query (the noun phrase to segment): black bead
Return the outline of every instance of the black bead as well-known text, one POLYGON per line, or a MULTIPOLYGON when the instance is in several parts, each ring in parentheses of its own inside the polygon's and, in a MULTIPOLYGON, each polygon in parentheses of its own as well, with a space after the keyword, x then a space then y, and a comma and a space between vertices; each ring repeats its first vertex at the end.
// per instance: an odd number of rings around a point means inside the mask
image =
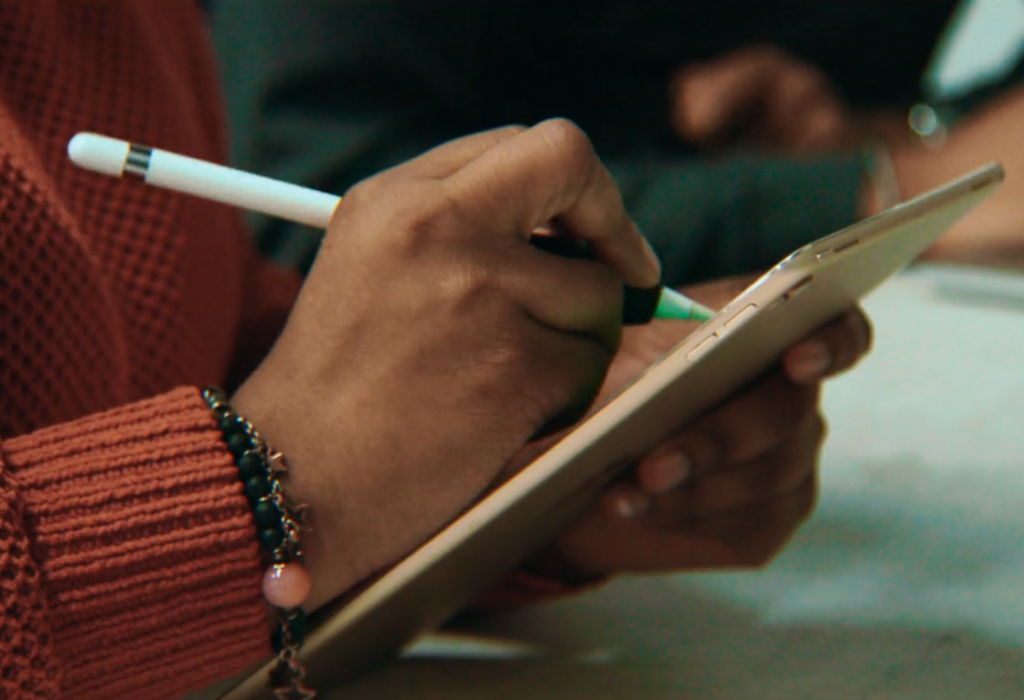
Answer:
POLYGON ((249 450, 254 449, 255 445, 252 439, 247 433, 236 433, 226 436, 226 443, 229 450, 236 460, 240 458, 242 454, 249 450))
POLYGON ((224 419, 235 415, 230 406, 213 401, 211 412, 212 416, 219 426, 224 419))
POLYGON ((244 481, 257 476, 263 476, 266 472, 266 464, 260 451, 256 449, 250 449, 242 453, 236 460, 240 478, 244 481))
POLYGON ((296 645, 300 646, 304 643, 307 629, 307 620, 305 611, 301 608, 297 608, 287 616, 287 620, 291 638, 296 645))
POLYGON ((283 541, 284 537, 283 533, 280 528, 266 528, 260 530, 259 535, 260 544, 268 551, 272 552, 278 548, 283 541))
POLYGON ((243 433, 247 431, 247 426, 245 421, 239 415, 232 413, 222 414, 217 416, 218 426, 227 438, 236 433, 243 433))
POLYGON ((254 520, 261 529, 274 528, 280 528, 282 516, 281 511, 276 504, 269 500, 264 499, 256 503, 253 509, 254 520))
POLYGON ((243 490, 245 494, 251 501, 255 502, 267 495, 271 489, 268 480, 262 476, 256 476, 245 481, 243 485, 243 490))
POLYGON ((203 389, 202 392, 203 397, 211 407, 215 407, 217 405, 226 403, 226 397, 223 391, 214 386, 208 386, 203 389))

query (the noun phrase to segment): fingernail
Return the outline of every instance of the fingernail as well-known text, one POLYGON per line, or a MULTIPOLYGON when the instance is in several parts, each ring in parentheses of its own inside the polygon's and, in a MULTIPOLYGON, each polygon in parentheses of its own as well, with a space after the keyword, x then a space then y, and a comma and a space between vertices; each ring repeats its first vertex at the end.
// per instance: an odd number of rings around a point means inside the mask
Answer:
POLYGON ((659 257, 648 240, 641 235, 641 239, 644 245, 645 253, 649 261, 656 272, 659 281, 661 278, 662 266, 659 257))
POLYGON ((814 340, 805 343, 793 353, 789 357, 787 362, 792 378, 796 379, 811 380, 819 378, 825 374, 832 362, 832 355, 829 346, 822 341, 814 340))
POLYGON ((691 473, 692 465, 686 455, 680 452, 673 452, 656 459, 648 467, 649 471, 648 488, 655 495, 660 495, 676 487, 691 473))
POLYGON ((619 517, 625 519, 630 519, 641 515, 649 510, 651 503, 651 499, 641 492, 636 491, 617 496, 614 505, 615 514, 619 517))

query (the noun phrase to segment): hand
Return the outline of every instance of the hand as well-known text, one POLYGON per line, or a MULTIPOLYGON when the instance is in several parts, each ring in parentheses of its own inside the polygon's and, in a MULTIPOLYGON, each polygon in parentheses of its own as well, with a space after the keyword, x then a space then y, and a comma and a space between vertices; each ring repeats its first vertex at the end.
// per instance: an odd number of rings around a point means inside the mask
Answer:
MULTIPOLYGON (((566 580, 583 580, 616 572, 708 569, 759 566, 769 562, 811 512, 816 494, 816 462, 825 427, 817 408, 819 381, 852 366, 868 350, 871 329, 861 312, 854 309, 790 349, 777 368, 712 411, 688 425, 649 454, 630 473, 609 487, 596 508, 561 534, 556 543, 529 565, 534 571, 566 580)), ((694 330, 691 324, 667 321, 626 329, 622 346, 610 370, 601 396, 611 396, 636 374, 694 330)), ((746 281, 728 280, 687 290, 687 294, 717 309, 747 285, 746 281)))
POLYGON ((715 148, 743 144, 750 144, 787 153, 855 148, 863 136, 863 130, 832 88, 826 76, 817 69, 772 46, 757 46, 737 51, 707 63, 689 66, 676 73, 670 88, 671 119, 674 128, 682 139, 715 148))
POLYGON ((651 287, 659 277, 657 263, 624 210, 617 189, 581 131, 565 121, 549 121, 530 129, 508 128, 457 140, 355 186, 342 200, 284 332, 268 358, 237 392, 232 402, 288 458, 291 468, 285 488, 293 499, 310 503, 313 523, 303 542, 314 583, 309 609, 326 602, 366 576, 401 558, 454 517, 495 479, 505 462, 540 428, 563 413, 584 411, 596 394, 621 335, 622 283, 651 287), (599 260, 568 260, 539 251, 527 244, 531 231, 549 221, 590 244, 599 260))

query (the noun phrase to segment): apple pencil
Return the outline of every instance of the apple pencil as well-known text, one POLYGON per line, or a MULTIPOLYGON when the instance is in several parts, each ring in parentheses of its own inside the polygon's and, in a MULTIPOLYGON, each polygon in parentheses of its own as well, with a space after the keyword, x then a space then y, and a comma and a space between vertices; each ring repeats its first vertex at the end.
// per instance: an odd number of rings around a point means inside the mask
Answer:
MULTIPOLYGON (((116 177, 130 175, 144 180, 147 184, 193 195, 326 230, 340 197, 315 190, 161 150, 100 135, 82 132, 75 135, 68 143, 67 152, 72 162, 81 168, 116 177)), ((654 318, 704 321, 712 317, 714 312, 668 287, 658 286, 648 289, 627 288, 624 300, 624 322, 631 324, 645 323, 654 318)), ((571 257, 584 257, 587 253, 575 243, 548 236, 534 236, 531 243, 550 252, 571 257)))

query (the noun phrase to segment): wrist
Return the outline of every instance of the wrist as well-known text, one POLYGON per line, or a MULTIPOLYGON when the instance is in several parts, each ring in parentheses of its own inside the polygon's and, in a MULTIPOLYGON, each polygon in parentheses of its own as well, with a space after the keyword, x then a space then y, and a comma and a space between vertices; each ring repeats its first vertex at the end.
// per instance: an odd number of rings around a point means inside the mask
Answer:
MULTIPOLYGON (((311 513, 309 527, 303 531, 302 544, 306 568, 313 584, 305 606, 310 612, 338 597, 370 573, 369 567, 359 567, 354 563, 362 559, 356 551, 358 536, 341 539, 334 534, 339 521, 335 514, 339 511, 350 512, 336 496, 335 488, 324 477, 328 456, 319 453, 316 427, 310 416, 316 412, 300 399, 305 394, 298 386, 290 385, 256 371, 231 397, 231 404, 239 414, 252 423, 269 444, 286 456, 288 461, 287 491, 291 501, 308 504, 311 513), (338 550, 338 541, 345 541, 344 556, 338 550)), ((340 460, 335 454, 330 464, 335 464, 340 460)))

